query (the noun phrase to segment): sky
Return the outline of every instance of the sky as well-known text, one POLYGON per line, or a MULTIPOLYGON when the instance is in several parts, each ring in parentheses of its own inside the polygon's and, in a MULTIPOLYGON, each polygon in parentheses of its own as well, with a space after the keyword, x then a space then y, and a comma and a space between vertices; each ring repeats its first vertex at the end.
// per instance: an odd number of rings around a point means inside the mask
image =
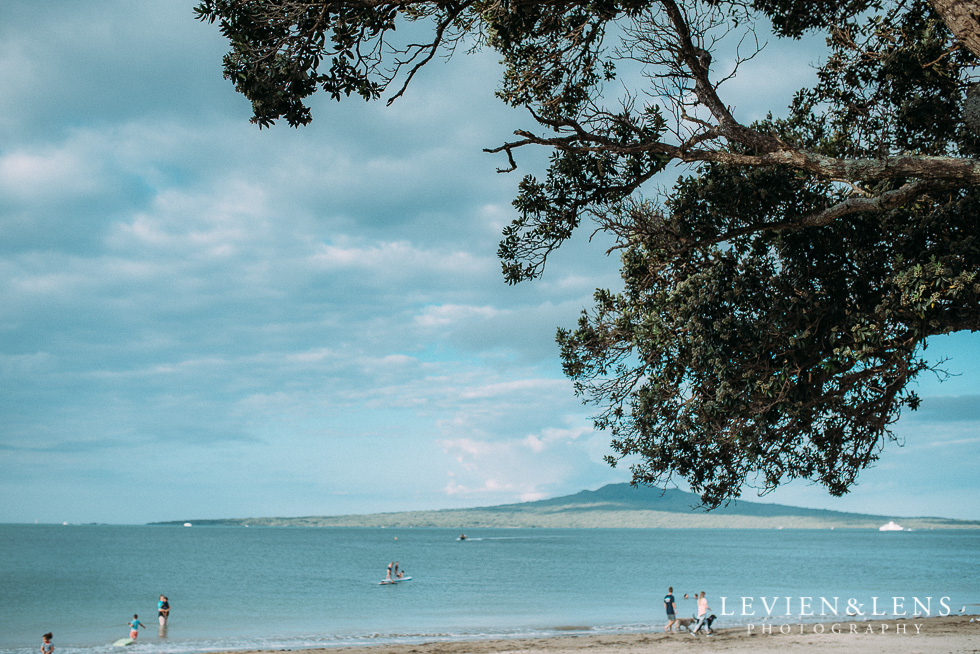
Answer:
MULTIPOLYGON (((501 72, 493 53, 459 54, 449 62, 433 61, 393 105, 316 98, 310 127, 259 129, 249 122, 250 105, 221 75, 221 58, 228 48, 216 26, 194 21, 191 0, 107 0, 100 2, 5 0, 0 5, 0 522, 140 524, 155 521, 229 517, 330 515, 494 505, 559 496, 630 480, 628 468, 607 466, 610 435, 597 431, 560 368, 554 330, 572 326, 596 288, 617 288, 617 262, 583 232, 551 260, 543 280, 507 287, 495 252, 522 174, 542 172, 543 152, 523 154, 517 173, 497 174, 506 161, 485 152, 531 121, 493 98, 501 72)), ((953 374, 944 384, 925 376, 918 385, 924 406, 895 425, 904 447, 891 446, 845 498, 832 498, 820 487, 798 481, 760 499, 749 489, 742 499, 851 511, 980 519, 977 449, 980 439, 980 336, 962 333, 932 340, 926 354, 953 374)), ((787 106, 793 91, 812 78, 818 47, 775 41, 723 88, 740 118, 748 121, 787 106)))

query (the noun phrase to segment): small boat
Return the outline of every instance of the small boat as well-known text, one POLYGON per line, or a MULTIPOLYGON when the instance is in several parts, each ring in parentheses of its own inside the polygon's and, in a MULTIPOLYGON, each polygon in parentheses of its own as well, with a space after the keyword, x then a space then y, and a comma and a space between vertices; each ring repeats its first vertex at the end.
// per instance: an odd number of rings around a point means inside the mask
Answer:
POLYGON ((893 521, 889 521, 889 522, 879 528, 879 531, 902 531, 905 529, 893 521))
POLYGON ((383 580, 377 584, 379 585, 394 585, 402 582, 411 580, 413 578, 409 576, 396 579, 389 579, 383 580))

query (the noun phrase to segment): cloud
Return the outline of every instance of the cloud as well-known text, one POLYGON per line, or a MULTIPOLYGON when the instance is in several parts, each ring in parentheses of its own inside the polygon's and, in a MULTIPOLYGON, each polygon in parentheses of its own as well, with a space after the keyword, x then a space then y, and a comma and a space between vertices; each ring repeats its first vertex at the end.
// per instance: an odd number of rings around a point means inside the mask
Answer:
POLYGON ((36 353, 10 355, 0 354, 0 378, 9 377, 26 377, 53 370, 57 364, 57 358, 46 352, 34 352, 36 353))
POLYGON ((980 422, 980 395, 963 395, 961 396, 939 396, 923 397, 919 409, 915 411, 907 411, 902 420, 909 423, 924 423, 980 422))
POLYGON ((461 399, 479 399, 502 398, 509 396, 515 399, 525 398, 530 396, 539 397, 544 393, 554 392, 557 388, 564 392, 568 387, 568 383, 562 380, 546 379, 519 379, 483 385, 467 390, 461 395, 461 399))
POLYGON ((581 436, 593 433, 591 429, 583 426, 576 429, 569 429, 547 428, 539 435, 530 434, 523 441, 534 453, 541 453, 546 449, 556 443, 568 442, 578 440, 581 436))
MULTIPOLYGON (((586 472, 596 464, 590 457, 587 441, 595 436, 593 430, 580 423, 573 426, 548 428, 516 438, 501 440, 484 440, 466 437, 439 441, 441 447, 456 460, 457 466, 448 473, 448 479, 444 491, 448 497, 464 498, 486 504, 506 502, 527 501, 578 489, 567 487, 566 478, 595 479, 597 475, 586 472)), ((580 422, 568 416, 566 423, 580 422)))
POLYGON ((423 328, 440 327, 454 325, 470 319, 482 320, 495 317, 503 313, 498 309, 488 306, 470 306, 454 304, 424 307, 421 314, 415 317, 415 323, 423 328))
POLYGON ((973 447, 980 443, 980 437, 968 437, 941 441, 935 441, 928 443, 927 447, 936 448, 945 448, 949 447, 958 448, 964 446, 968 446, 973 447))
POLYGON ((34 202, 39 198, 48 201, 52 199, 91 193, 99 188, 99 178, 76 153, 63 149, 47 149, 39 152, 12 152, 0 156, 0 186, 8 197, 21 203, 34 202))
POLYGON ((417 282, 424 286, 443 287, 458 287, 488 273, 493 268, 489 259, 474 256, 472 252, 429 249, 406 241, 392 242, 379 242, 359 245, 352 243, 351 239, 342 236, 334 239, 340 243, 319 243, 310 258, 311 267, 317 271, 330 272, 353 272, 360 275, 359 282, 386 283, 394 279, 405 285, 417 282), (373 276, 365 281, 366 274, 373 276))
POLYGON ((168 255, 182 259, 193 258, 206 259, 208 263, 227 258, 237 253, 242 246, 255 247, 265 233, 264 222, 268 212, 262 209, 264 197, 260 190, 244 184, 233 184, 218 196, 189 195, 172 191, 164 191, 155 197, 151 213, 145 212, 136 213, 128 222, 117 224, 106 245, 119 252, 139 251, 163 256, 168 255))
POLYGON ((210 27, 195 22, 188 6, 177 3, 150 3, 140 6, 124 0, 108 0, 95 7, 70 2, 39 12, 33 0, 5 0, 0 28, 0 76, 6 90, 0 98, 0 128, 18 135, 16 141, 41 139, 58 134, 78 124, 115 124, 136 116, 180 115, 188 111, 197 117, 222 110, 246 109, 248 103, 236 97, 230 84, 214 77, 225 46, 210 27))

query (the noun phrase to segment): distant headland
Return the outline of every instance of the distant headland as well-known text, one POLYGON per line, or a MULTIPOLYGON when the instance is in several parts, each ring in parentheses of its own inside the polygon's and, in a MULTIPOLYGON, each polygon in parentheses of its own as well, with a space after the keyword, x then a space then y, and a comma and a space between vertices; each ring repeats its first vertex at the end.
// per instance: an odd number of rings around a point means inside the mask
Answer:
POLYGON ((891 516, 852 513, 743 501, 738 501, 707 513, 698 508, 698 496, 688 492, 622 484, 611 484, 594 491, 585 490, 572 495, 537 501, 477 508, 398 512, 356 515, 293 517, 259 517, 220 519, 184 519, 175 521, 151 523, 156 525, 285 526, 330 527, 429 527, 463 529, 486 528, 697 528, 828 529, 832 528, 877 529, 891 521, 906 530, 923 529, 980 528, 980 521, 965 521, 932 517, 902 518, 891 516))

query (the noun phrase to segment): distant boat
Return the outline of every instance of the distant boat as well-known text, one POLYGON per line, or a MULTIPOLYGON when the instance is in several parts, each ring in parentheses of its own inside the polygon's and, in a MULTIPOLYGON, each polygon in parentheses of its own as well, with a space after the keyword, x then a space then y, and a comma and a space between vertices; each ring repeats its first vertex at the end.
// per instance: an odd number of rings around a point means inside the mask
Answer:
POLYGON ((182 526, 187 527, 191 527, 192 525, 192 523, 188 522, 186 522, 182 524, 184 525, 182 526))
POLYGON ((889 522, 879 528, 879 531, 902 531, 905 529, 893 521, 889 521, 889 522))

